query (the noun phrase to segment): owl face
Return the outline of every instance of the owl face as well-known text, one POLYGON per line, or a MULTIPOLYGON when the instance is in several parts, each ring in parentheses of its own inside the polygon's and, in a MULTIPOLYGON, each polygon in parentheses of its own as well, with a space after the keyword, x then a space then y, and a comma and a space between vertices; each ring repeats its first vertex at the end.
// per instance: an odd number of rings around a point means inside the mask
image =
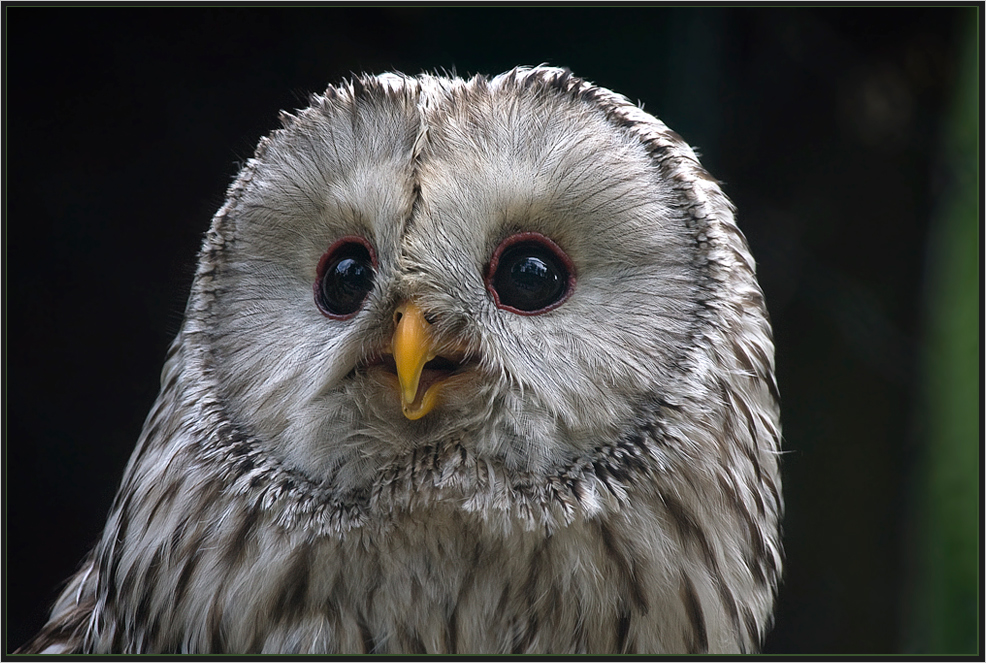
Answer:
POLYGON ((210 279, 216 284, 207 316, 213 361, 232 419, 257 438, 272 457, 316 482, 348 490, 364 489, 387 464, 419 447, 455 440, 476 456, 508 471, 538 475, 561 470, 626 429, 642 399, 681 397, 687 372, 700 368, 692 340, 702 311, 697 237, 638 132, 618 125, 592 96, 574 93, 569 75, 556 69, 534 76, 521 70, 489 81, 386 76, 332 89, 262 142, 213 227, 223 237, 210 279))

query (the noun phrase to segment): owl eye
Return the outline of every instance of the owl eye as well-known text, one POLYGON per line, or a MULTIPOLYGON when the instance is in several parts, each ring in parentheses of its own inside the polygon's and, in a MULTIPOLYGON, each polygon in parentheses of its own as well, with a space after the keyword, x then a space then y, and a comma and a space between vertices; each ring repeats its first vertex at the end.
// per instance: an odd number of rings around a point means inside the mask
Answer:
POLYGON ((536 315, 553 309, 565 301, 574 287, 574 269, 568 256, 552 241, 539 233, 525 232, 508 237, 497 247, 490 264, 486 281, 489 289, 498 307, 522 315, 536 315))
POLYGON ((313 287, 316 305, 323 314, 334 319, 347 319, 353 316, 361 307, 372 288, 376 261, 373 249, 364 238, 349 236, 336 241, 325 253, 319 261, 316 280, 313 287))

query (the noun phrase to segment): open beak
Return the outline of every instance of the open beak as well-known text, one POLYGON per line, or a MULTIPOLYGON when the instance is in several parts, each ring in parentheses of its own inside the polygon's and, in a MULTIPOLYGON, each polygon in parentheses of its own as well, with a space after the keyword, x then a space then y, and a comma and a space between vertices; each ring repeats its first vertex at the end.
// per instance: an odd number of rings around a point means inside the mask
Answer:
POLYGON ((442 380, 428 380, 422 385, 422 375, 426 364, 437 357, 429 324, 420 308, 413 302, 406 302, 397 308, 394 315, 396 329, 392 340, 391 349, 396 365, 403 413, 408 419, 417 420, 428 414, 437 404, 442 384, 442 380))

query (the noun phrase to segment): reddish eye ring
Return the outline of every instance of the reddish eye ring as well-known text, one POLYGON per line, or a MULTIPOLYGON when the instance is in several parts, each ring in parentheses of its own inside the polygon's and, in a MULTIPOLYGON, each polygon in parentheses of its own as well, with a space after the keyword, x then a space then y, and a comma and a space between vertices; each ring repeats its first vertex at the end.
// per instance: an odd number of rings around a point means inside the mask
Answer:
POLYGON ((527 231, 509 236, 498 245, 493 254, 486 272, 485 283, 498 308, 520 315, 539 315, 554 309, 564 303, 574 290, 575 282, 575 270, 571 259, 554 241, 537 232, 527 231))
POLYGON ((377 263, 375 252, 371 244, 364 238, 357 236, 344 236, 333 243, 320 258, 317 268, 313 291, 316 306, 323 315, 331 319, 346 320, 356 316, 372 289, 377 263))

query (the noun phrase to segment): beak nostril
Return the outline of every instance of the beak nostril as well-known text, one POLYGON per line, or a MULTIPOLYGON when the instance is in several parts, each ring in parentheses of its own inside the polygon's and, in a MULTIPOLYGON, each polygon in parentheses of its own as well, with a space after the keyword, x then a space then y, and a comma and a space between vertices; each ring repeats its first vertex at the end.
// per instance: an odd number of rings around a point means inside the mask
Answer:
POLYGON ((400 311, 396 311, 394 314, 394 320, 395 324, 399 323, 403 317, 403 313, 400 311))

